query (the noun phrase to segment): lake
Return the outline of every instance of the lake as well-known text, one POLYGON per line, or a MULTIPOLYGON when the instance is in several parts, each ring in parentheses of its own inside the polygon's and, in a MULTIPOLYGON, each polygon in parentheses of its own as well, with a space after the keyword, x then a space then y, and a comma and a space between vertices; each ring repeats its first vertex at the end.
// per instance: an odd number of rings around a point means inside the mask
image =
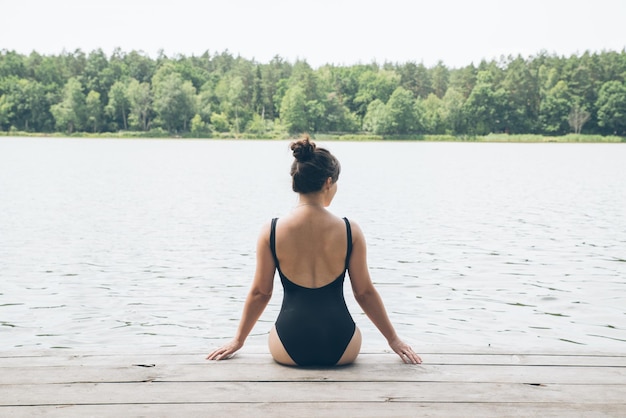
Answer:
MULTIPOLYGON (((207 352, 234 334, 254 269, 256 236, 264 223, 293 209, 298 198, 290 189, 289 169, 291 157, 287 141, 60 139, 0 137, 0 351, 57 349, 93 352, 207 352)), ((340 159, 342 168, 337 196, 329 210, 358 222, 366 236, 371 274, 400 336, 420 351, 420 347, 489 347, 520 350, 624 352, 626 345, 626 146, 621 144, 525 144, 389 142, 320 142, 340 159)), ((357 306, 346 281, 346 300, 364 336, 363 351, 386 349, 385 341, 357 306)), ((274 296, 246 344, 263 346, 280 307, 282 291, 276 280, 274 296)))

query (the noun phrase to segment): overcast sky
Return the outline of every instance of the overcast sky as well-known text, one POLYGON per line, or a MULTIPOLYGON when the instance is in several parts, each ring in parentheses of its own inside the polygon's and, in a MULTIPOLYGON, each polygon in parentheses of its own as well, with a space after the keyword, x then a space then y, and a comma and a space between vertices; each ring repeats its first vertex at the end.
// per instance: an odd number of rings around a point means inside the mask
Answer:
POLYGON ((118 46, 124 51, 139 50, 153 57, 162 49, 166 55, 199 55, 207 50, 212 54, 226 50, 263 63, 278 55, 292 62, 298 58, 305 59, 314 67, 329 63, 352 65, 359 62, 418 62, 430 67, 440 60, 449 67, 458 67, 506 55, 532 56, 543 50, 560 55, 578 54, 585 51, 620 50, 626 47, 626 0, 432 0, 428 1, 392 0, 221 0, 0 0, 0 48, 27 54, 34 50, 43 54, 56 54, 81 48, 85 53, 101 47, 108 55, 118 46))

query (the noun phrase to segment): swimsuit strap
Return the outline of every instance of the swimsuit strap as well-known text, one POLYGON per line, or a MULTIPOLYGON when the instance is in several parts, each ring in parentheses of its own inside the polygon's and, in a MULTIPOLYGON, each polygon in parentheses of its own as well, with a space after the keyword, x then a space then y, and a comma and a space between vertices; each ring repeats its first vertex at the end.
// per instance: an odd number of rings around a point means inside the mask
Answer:
POLYGON ((271 252, 275 262, 276 267, 280 266, 279 265, 276 253, 276 225, 278 218, 273 218, 271 222, 270 243, 271 252))
POLYGON ((347 236, 347 250, 345 264, 345 269, 347 270, 349 266, 349 262, 352 250, 352 236, 351 227, 349 222, 347 218, 343 217, 345 218, 343 218, 346 224, 347 236))

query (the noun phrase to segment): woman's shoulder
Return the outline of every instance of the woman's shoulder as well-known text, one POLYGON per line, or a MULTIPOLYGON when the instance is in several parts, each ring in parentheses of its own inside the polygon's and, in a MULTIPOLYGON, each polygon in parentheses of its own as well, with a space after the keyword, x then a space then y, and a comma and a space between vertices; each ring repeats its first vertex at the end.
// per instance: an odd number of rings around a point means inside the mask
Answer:
POLYGON ((358 222, 353 219, 348 217, 344 217, 343 219, 347 220, 350 226, 353 242, 358 241, 364 239, 364 235, 362 230, 358 222))
POLYGON ((262 224, 261 228, 260 228, 258 236, 259 236, 259 240, 261 240, 269 242, 270 238, 271 227, 274 220, 279 218, 273 218, 269 220, 268 220, 262 224))
POLYGON ((352 229, 356 229, 360 231, 361 229, 359 223, 355 220, 349 217, 343 217, 342 219, 346 220, 350 225, 352 229))

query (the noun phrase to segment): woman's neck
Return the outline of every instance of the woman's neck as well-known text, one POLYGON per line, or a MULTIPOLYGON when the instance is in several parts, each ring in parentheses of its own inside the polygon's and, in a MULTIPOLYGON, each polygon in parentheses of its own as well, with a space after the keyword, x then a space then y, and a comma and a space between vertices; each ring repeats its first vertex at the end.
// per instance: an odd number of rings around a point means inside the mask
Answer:
POLYGON ((320 194, 311 195, 313 194, 309 194, 305 195, 300 195, 300 197, 296 208, 300 207, 311 206, 309 207, 325 208, 326 206, 324 200, 324 196, 320 194))

